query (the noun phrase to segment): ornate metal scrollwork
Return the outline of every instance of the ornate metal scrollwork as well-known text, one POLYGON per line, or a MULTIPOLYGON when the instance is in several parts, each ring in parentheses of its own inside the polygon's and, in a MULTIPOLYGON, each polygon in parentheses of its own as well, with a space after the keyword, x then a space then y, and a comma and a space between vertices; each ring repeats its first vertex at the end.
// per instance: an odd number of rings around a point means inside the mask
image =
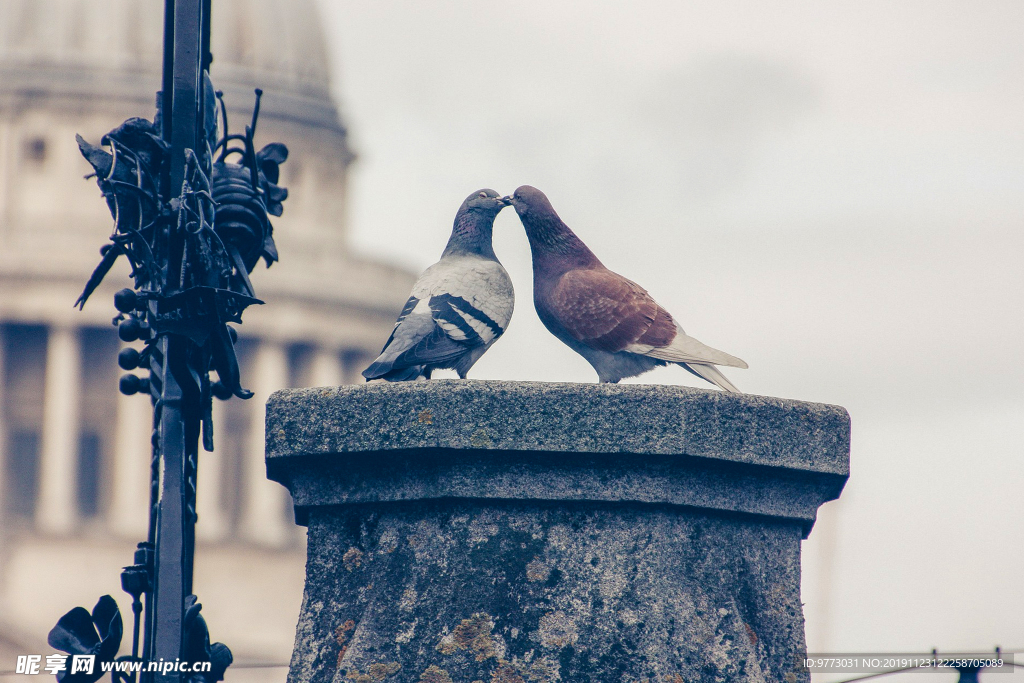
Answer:
MULTIPOLYGON (((120 338, 128 342, 143 339, 147 348, 138 355, 125 354, 118 362, 126 370, 143 367, 155 339, 166 333, 186 336, 198 347, 190 363, 200 376, 216 370, 220 385, 213 392, 221 398, 233 395, 246 399, 252 394, 241 387, 233 336, 226 323, 240 323, 244 308, 263 301, 257 300, 249 275, 261 257, 269 268, 278 258, 270 216, 281 216, 288 190, 278 185, 280 164, 287 160, 287 147, 274 142, 256 152, 253 142, 262 92, 258 89, 252 122, 244 135, 228 135, 226 110, 219 92, 225 135, 201 155, 187 149, 185 179, 179 195, 166 202, 161 201, 158 181, 168 162, 169 146, 158 136, 156 123, 133 117, 103 137, 98 147, 76 136, 82 154, 94 168, 97 182, 115 221, 114 232, 101 251, 102 258, 75 304, 82 307, 119 257, 124 256, 130 261, 136 288, 122 290, 115 296, 120 338), (161 219, 173 216, 178 231, 185 236, 181 273, 168 273, 166 263, 159 259, 161 219), (210 163, 215 152, 220 156, 210 163)), ((127 394, 147 388, 141 378, 121 383, 127 394)))
MULTIPOLYGON (((118 354, 117 364, 129 373, 119 380, 122 394, 148 393, 154 405, 154 426, 149 539, 136 551, 135 562, 122 571, 122 587, 133 597, 134 631, 132 655, 126 659, 138 663, 143 595, 148 614, 160 589, 160 534, 161 496, 166 496, 166 449, 161 440, 168 414, 181 421, 185 441, 173 459, 180 471, 181 529, 170 532, 181 552, 185 593, 190 593, 194 534, 199 441, 207 451, 213 450, 212 399, 249 398, 253 393, 243 388, 234 347, 238 335, 229 324, 240 324, 246 307, 259 303, 249 276, 261 257, 269 268, 278 258, 270 216, 281 216, 288 190, 278 185, 280 165, 289 153, 282 143, 272 143, 256 151, 254 139, 262 92, 258 89, 251 123, 242 135, 228 134, 226 107, 203 70, 202 93, 196 97, 206 105, 199 122, 198 149, 184 148, 182 186, 170 189, 172 149, 159 111, 155 121, 132 117, 102 137, 97 146, 76 135, 81 153, 88 161, 115 223, 97 266, 74 305, 82 308, 121 256, 130 263, 134 287, 120 290, 114 297, 118 335, 125 342, 143 341, 143 349, 126 348, 118 354), (166 385, 175 383, 174 411, 167 413, 166 385), (224 133, 218 140, 216 100, 220 102, 224 133)), ((114 599, 104 595, 91 614, 80 606, 65 614, 50 633, 50 644, 72 655, 90 653, 103 662, 114 660, 122 635, 122 619, 114 599)), ((211 671, 180 676, 191 683, 216 683, 232 660, 230 650, 221 643, 212 643, 195 595, 185 595, 178 643, 183 659, 210 663, 211 671)), ((93 683, 102 673, 91 678, 71 673, 58 679, 67 683, 93 683)), ((137 674, 113 673, 113 678, 135 683, 137 674)), ((149 613, 146 630, 156 623, 149 613)))

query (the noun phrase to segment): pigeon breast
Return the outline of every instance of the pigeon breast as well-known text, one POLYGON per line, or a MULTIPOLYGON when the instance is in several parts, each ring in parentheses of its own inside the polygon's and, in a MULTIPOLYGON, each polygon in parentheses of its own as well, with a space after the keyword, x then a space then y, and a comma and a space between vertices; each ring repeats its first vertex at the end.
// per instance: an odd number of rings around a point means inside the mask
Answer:
POLYGON ((488 345, 504 332, 511 318, 514 305, 514 292, 510 278, 499 262, 471 255, 447 258, 428 268, 413 288, 412 296, 420 301, 412 313, 430 311, 435 321, 451 339, 468 343, 488 345))

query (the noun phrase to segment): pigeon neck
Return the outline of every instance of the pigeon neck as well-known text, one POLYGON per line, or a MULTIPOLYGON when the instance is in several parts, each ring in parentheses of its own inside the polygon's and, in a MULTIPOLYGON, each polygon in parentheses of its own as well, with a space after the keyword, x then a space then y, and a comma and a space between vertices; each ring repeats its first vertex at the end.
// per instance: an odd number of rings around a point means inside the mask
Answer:
POLYGON ((493 216, 483 216, 471 211, 459 212, 454 222, 453 231, 444 251, 441 257, 463 254, 475 254, 493 260, 497 260, 492 246, 493 216))
POLYGON ((582 267, 600 266, 601 262, 585 244, 555 215, 530 217, 526 223, 535 269, 562 271, 582 267))

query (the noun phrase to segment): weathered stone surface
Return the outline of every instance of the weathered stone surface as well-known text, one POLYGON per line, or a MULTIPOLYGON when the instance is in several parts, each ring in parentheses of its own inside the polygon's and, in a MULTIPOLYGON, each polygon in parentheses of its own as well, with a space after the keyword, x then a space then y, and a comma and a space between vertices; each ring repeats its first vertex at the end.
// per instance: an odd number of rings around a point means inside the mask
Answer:
POLYGON ((475 683, 747 681, 808 681, 795 663, 805 648, 800 599, 800 539, 810 529, 818 504, 838 496, 848 472, 849 419, 837 407, 674 387, 578 385, 465 381, 435 381, 279 392, 268 402, 267 472, 292 490, 299 519, 309 527, 307 581, 289 682, 407 681, 475 683))
POLYGON ((301 523, 309 506, 363 502, 434 499, 448 497, 513 499, 630 501, 687 505, 800 520, 808 533, 819 504, 837 497, 848 475, 849 419, 845 410, 834 406, 668 386, 573 384, 439 380, 417 383, 381 384, 276 392, 267 405, 267 474, 291 489, 301 523))
POLYGON ((849 421, 847 412, 838 406, 674 386, 481 381, 475 380, 433 380, 428 382, 386 383, 275 392, 268 403, 267 460, 291 455, 383 451, 414 448, 476 449, 495 451, 520 451, 686 455, 844 475, 848 475, 849 421))
POLYGON ((756 524, 663 508, 649 509, 602 504, 566 509, 561 506, 465 502, 336 508, 310 517, 308 578, 290 680, 341 683, 380 666, 402 665, 387 681, 418 681, 432 666, 455 681, 617 682, 622 681, 785 681, 794 670, 795 656, 804 646, 799 587, 799 528, 791 524, 756 524))

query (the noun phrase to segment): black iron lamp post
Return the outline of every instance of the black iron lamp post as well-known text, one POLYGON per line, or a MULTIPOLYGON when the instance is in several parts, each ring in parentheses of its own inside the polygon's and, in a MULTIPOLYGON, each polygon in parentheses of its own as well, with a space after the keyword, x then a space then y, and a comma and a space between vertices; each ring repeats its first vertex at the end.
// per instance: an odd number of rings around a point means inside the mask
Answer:
MULTIPOLYGON (((255 297, 249 274, 261 257, 269 265, 277 259, 269 215, 280 216, 287 191, 277 185, 280 164, 287 160, 287 147, 275 142, 256 152, 253 141, 261 93, 258 89, 252 121, 244 135, 228 135, 226 107, 219 101, 222 132, 218 136, 218 100, 209 76, 211 0, 165 0, 163 81, 154 121, 132 117, 103 137, 99 147, 78 138, 80 149, 92 166, 114 220, 114 231, 97 267, 76 304, 82 306, 120 256, 129 260, 135 285, 115 294, 119 338, 126 342, 143 341, 143 349, 124 349, 116 359, 121 369, 142 372, 121 377, 121 392, 148 394, 154 403, 149 534, 121 575, 123 589, 132 596, 134 621, 132 654, 117 660, 144 664, 133 672, 113 673, 113 680, 165 682, 186 680, 207 683, 222 679, 232 655, 225 645, 211 641, 192 588, 199 444, 213 450, 212 399, 249 398, 252 394, 242 388, 234 348, 236 333, 227 323, 240 323, 245 307, 262 302, 255 297), (168 669, 147 670, 147 662, 205 662, 204 671, 168 669)), ((97 670, 86 677, 70 668, 57 674, 60 681, 90 683, 102 676, 100 661, 114 661, 123 629, 115 601, 104 595, 91 614, 80 607, 66 614, 50 633, 50 644, 70 654, 94 654, 97 670)))

